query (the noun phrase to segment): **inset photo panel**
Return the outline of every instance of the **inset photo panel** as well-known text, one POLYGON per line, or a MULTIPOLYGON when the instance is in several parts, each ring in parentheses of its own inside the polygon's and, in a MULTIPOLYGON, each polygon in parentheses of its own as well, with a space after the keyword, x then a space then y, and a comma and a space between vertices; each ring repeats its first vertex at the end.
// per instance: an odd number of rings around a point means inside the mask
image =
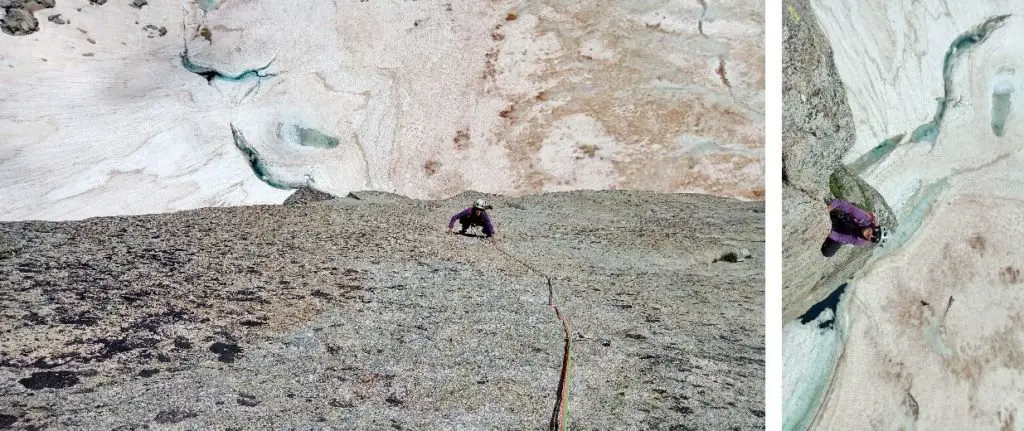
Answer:
POLYGON ((953 3, 935 0, 912 2, 785 0, 781 4, 783 28, 782 234, 783 430, 942 429, 1020 429, 1024 404, 1024 279, 1020 272, 1024 264, 1024 127, 1020 97, 1024 87, 1024 55, 1019 46, 1024 37, 1024 3, 1006 1, 953 3))

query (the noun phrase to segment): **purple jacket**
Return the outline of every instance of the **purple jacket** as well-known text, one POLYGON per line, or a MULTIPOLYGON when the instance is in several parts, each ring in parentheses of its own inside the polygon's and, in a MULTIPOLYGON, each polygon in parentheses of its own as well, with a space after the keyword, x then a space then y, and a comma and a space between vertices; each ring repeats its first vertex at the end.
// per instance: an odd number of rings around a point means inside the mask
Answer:
POLYGON ((467 222, 471 225, 483 225, 483 232, 487 237, 491 237, 494 233, 494 230, 488 215, 487 215, 486 211, 482 211, 480 217, 474 217, 472 213, 473 209, 474 208, 470 207, 453 216, 450 220, 448 226, 449 229, 453 228, 456 221, 463 221, 467 222))
MULTIPOLYGON (((839 211, 846 214, 858 226, 862 228, 870 227, 874 226, 871 214, 857 207, 850 202, 838 199, 834 199, 829 203, 833 211, 839 211)), ((840 243, 858 246, 870 245, 870 241, 863 238, 858 235, 852 235, 836 231, 834 228, 827 237, 840 243)))

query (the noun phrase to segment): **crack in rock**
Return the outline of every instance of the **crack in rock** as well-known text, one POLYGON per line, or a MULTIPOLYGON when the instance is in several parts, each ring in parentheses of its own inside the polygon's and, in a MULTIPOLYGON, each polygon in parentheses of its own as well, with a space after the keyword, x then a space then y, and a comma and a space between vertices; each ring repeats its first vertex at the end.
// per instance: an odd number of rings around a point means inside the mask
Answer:
POLYGON ((703 30, 703 26, 704 18, 706 17, 708 9, 708 4, 706 0, 698 0, 699 5, 702 7, 702 11, 701 15, 698 20, 698 32, 706 38, 708 37, 703 30))

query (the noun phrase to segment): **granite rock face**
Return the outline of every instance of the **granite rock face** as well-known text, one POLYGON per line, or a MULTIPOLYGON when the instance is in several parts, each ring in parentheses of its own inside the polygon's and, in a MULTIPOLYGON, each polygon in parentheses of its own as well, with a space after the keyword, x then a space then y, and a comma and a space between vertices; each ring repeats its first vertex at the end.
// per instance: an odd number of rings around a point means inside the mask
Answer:
MULTIPOLYGON (((820 248, 824 239, 828 236, 831 226, 826 205, 822 200, 815 200, 793 187, 783 186, 784 219, 783 242, 783 320, 784 324, 802 314, 813 304, 824 297, 819 298, 822 289, 816 289, 824 275, 826 259, 821 253, 820 248)), ((840 250, 841 254, 851 250, 840 250)))
POLYGON ((810 192, 814 198, 821 199, 827 190, 827 178, 840 165, 843 156, 854 144, 855 134, 853 121, 843 85, 834 63, 829 41, 820 30, 807 0, 786 1, 783 5, 784 26, 783 33, 783 175, 787 185, 810 192))
POLYGON ((844 247, 830 259, 823 258, 820 248, 830 229, 826 201, 834 196, 871 207, 881 221, 894 222, 895 218, 879 193, 842 165, 842 157, 855 143, 855 129, 844 87, 833 60, 829 42, 818 26, 811 8, 806 0, 787 1, 783 5, 784 26, 783 75, 783 323, 788 322, 805 312, 812 305, 822 300, 865 264, 870 257, 872 248, 844 247), (834 179, 848 186, 843 189, 836 189, 834 179))
POLYGON ((763 204, 703 196, 621 192, 577 192, 514 198, 467 194, 445 201, 418 201, 376 192, 311 204, 204 209, 158 215, 96 218, 75 222, 0 222, 0 235, 22 244, 19 251, 0 260, 0 395, 0 421, 16 428, 81 429, 126 429, 169 426, 196 429, 236 427, 364 429, 397 428, 521 429, 546 427, 554 405, 563 351, 563 332, 549 304, 545 279, 509 257, 521 260, 551 278, 560 310, 569 318, 573 338, 569 419, 571 429, 606 429, 610 424, 647 429, 758 429, 764 427, 763 204), (445 233, 446 218, 480 196, 491 201, 498 242, 445 233), (719 255, 744 248, 753 256, 741 262, 713 262, 719 255))

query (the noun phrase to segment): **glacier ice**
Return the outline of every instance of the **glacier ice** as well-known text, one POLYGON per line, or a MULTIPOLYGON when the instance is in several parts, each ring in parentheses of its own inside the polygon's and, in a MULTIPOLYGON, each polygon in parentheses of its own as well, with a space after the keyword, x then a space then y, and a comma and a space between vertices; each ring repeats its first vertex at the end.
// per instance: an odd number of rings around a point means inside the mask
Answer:
POLYGON ((512 4, 488 2, 312 2, 298 9, 288 2, 189 0, 151 3, 139 9, 117 2, 86 6, 58 0, 52 11, 73 23, 42 22, 37 32, 23 36, 0 35, 0 197, 0 219, 79 219, 93 216, 174 211, 205 206, 281 203, 295 185, 309 185, 339 196, 353 190, 381 190, 423 199, 445 198, 469 189, 512 195, 574 189, 627 189, 709 193, 753 200, 763 197, 763 2, 704 6, 663 0, 619 2, 532 0, 512 4), (675 144, 682 138, 712 143, 687 152, 675 144))

